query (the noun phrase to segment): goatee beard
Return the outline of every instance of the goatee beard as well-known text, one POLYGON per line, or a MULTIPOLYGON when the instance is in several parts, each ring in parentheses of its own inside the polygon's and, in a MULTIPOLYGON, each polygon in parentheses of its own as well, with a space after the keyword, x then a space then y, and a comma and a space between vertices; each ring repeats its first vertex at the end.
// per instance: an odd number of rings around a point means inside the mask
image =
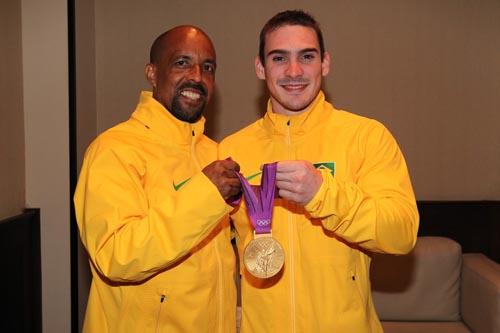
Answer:
POLYGON ((185 110, 182 106, 179 100, 179 96, 175 96, 172 101, 171 112, 177 119, 190 123, 195 123, 200 119, 204 109, 205 109, 206 101, 205 101, 198 107, 194 109, 189 110, 185 110))
POLYGON ((203 85, 196 82, 188 81, 177 87, 175 96, 174 96, 170 110, 173 115, 178 119, 185 122, 194 123, 199 120, 202 114, 206 104, 207 90, 203 85), (187 109, 183 107, 180 101, 181 93, 183 90, 188 88, 197 90, 200 95, 200 98, 203 98, 202 103, 197 107, 187 109))

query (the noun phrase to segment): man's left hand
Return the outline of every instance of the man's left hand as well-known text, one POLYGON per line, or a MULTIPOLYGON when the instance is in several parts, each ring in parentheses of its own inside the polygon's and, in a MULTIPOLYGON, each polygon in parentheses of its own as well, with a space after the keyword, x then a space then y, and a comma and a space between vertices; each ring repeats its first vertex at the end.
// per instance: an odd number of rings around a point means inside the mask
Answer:
POLYGON ((283 198, 297 203, 303 206, 307 204, 312 199, 319 189, 323 181, 321 174, 309 161, 282 161, 277 163, 276 184, 279 190, 279 195, 283 198))

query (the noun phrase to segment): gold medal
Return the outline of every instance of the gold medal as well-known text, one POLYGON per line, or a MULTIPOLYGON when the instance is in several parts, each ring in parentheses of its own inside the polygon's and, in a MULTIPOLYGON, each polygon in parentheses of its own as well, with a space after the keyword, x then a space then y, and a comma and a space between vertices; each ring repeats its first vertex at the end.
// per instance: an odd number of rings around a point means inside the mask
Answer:
POLYGON ((278 241, 272 237, 270 233, 262 234, 254 234, 254 238, 246 247, 244 253, 244 265, 249 273, 258 278, 269 278, 280 272, 284 264, 284 252, 282 247, 278 241))

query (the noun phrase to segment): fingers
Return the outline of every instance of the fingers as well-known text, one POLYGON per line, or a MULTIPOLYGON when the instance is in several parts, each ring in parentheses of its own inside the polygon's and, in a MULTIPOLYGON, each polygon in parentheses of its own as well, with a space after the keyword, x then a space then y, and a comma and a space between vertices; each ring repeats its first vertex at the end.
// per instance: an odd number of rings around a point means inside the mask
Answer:
POLYGON ((299 202, 300 201, 300 197, 294 192, 287 190, 283 189, 279 189, 279 191, 278 192, 280 197, 287 200, 295 202, 299 202))
POLYGON ((217 188, 219 192, 224 199, 227 199, 238 194, 241 190, 241 185, 239 180, 236 174, 239 170, 239 165, 231 159, 229 158, 225 160, 218 160, 213 162, 205 167, 202 171, 217 188))
POLYGON ((309 173, 311 169, 315 169, 314 168, 311 163, 306 161, 281 161, 283 162, 278 162, 277 167, 276 180, 283 182, 301 182, 307 177, 307 173, 309 173))
POLYGON ((277 163, 277 168, 276 179, 277 181, 286 182, 290 182, 297 181, 297 179, 294 179, 299 166, 298 162, 302 162, 300 161, 282 161, 277 163))
POLYGON ((323 181, 321 175, 309 161, 284 161, 278 163, 277 167, 276 184, 279 190, 279 195, 283 198, 304 205, 308 203, 319 189, 323 181))
POLYGON ((288 197, 292 194, 301 194, 309 191, 309 185, 304 182, 294 182, 284 181, 280 181, 276 183, 277 188, 278 186, 280 196, 284 198, 288 197))
POLYGON ((236 196, 241 192, 241 185, 238 179, 234 180, 230 180, 224 183, 221 187, 220 192, 223 198, 226 199, 236 196))
POLYGON ((281 161, 277 163, 277 173, 286 173, 295 171, 297 169, 297 165, 302 163, 306 161, 281 161))
POLYGON ((296 191, 299 189, 296 189, 296 183, 289 180, 277 180, 276 183, 276 187, 277 185, 278 189, 281 189, 289 191, 296 191))
POLYGON ((220 161, 222 166, 227 170, 239 172, 240 171, 240 167, 239 164, 232 160, 231 157, 229 157, 224 160, 222 160, 220 161))
POLYGON ((227 177, 228 178, 233 178, 238 179, 237 174, 238 170, 236 169, 223 168, 221 172, 223 176, 227 177))

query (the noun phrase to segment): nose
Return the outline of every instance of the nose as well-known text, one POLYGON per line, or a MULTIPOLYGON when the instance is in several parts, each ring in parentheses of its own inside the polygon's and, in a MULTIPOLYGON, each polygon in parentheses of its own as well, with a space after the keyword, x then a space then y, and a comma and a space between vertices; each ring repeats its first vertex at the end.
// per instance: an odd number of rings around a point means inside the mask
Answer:
POLYGON ((202 78, 202 70, 201 65, 197 65, 197 64, 193 66, 192 67, 190 75, 191 79, 196 82, 201 82, 202 78))
POLYGON ((299 61, 292 59, 289 63, 289 64, 286 70, 286 74, 291 77, 295 77, 302 76, 303 74, 303 70, 299 61))

